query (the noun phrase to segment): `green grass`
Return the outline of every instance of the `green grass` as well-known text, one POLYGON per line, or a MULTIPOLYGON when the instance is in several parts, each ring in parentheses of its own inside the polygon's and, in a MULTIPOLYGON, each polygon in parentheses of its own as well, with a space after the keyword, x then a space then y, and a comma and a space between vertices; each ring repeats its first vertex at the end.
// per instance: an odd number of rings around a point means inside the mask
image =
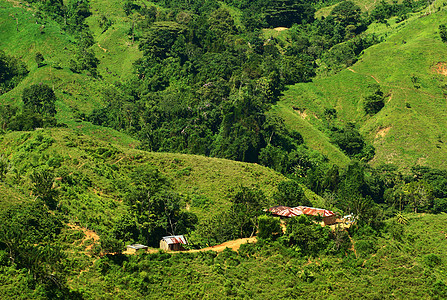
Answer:
POLYGON ((404 226, 401 234, 393 237, 390 232, 395 224, 391 220, 385 224, 391 229, 378 236, 364 236, 354 237, 355 252, 351 250, 339 255, 321 255, 317 257, 304 257, 297 255, 294 250, 279 244, 267 244, 244 247, 239 252, 225 251, 219 254, 210 253, 199 253, 155 254, 124 257, 120 260, 112 257, 104 257, 96 261, 94 265, 71 281, 71 287, 81 289, 93 298, 103 297, 120 299, 127 297, 139 297, 157 299, 170 295, 182 298, 200 297, 206 299, 248 298, 253 299, 419 299, 442 299, 445 292, 447 243, 444 232, 447 215, 408 215, 409 225, 404 226), (435 265, 430 265, 429 257, 437 257, 441 261, 435 265))
POLYGON ((285 121, 286 126, 291 129, 296 130, 302 134, 305 144, 310 148, 316 150, 327 157, 331 162, 341 167, 346 166, 349 162, 349 158, 338 148, 334 145, 330 143, 328 136, 320 131, 311 124, 310 119, 317 118, 313 115, 307 116, 300 114, 291 107, 294 105, 286 100, 283 100, 273 107, 270 113, 280 115, 285 121))
MULTIPOLYGON (((258 165, 200 156, 165 153, 153 153, 132 149, 126 145, 122 146, 114 140, 108 142, 95 138, 83 135, 81 131, 76 132, 69 129, 48 129, 31 132, 14 132, 4 135, 1 144, 4 154, 12 162, 13 166, 23 171, 22 178, 25 191, 31 187, 28 176, 32 170, 41 165, 45 165, 49 159, 56 158, 62 161, 61 166, 55 168, 57 175, 63 168, 69 173, 78 173, 87 178, 92 182, 80 195, 91 200, 91 205, 86 217, 100 215, 106 220, 103 214, 109 216, 113 220, 114 210, 123 210, 122 196, 116 185, 121 176, 125 181, 135 166, 148 164, 154 166, 169 178, 176 191, 183 195, 186 202, 198 196, 205 197, 210 200, 209 206, 205 209, 198 207, 191 207, 192 211, 203 217, 216 214, 229 207, 229 198, 232 192, 242 185, 260 188, 270 200, 277 184, 286 178, 272 170, 258 165), (98 157, 95 153, 101 149, 112 149, 114 154, 110 157, 104 158, 98 157), (55 140, 50 146, 41 146, 37 139, 38 135, 55 140)), ((62 197, 68 207, 75 210, 69 214, 73 216, 81 213, 75 205, 76 201, 62 197)), ((91 130, 89 134, 100 135, 100 131, 105 129, 96 129, 96 131, 91 130)), ((315 200, 320 198, 309 191, 315 200)), ((12 172, 8 176, 12 181, 12 172)), ((111 223, 107 220, 106 225, 111 223)))
MULTIPOLYGON (((42 35, 33 17, 34 9, 25 10, 23 6, 15 8, 10 2, 1 1, 8 9, 0 11, 0 41, 0 48, 5 49, 7 53, 22 57, 31 72, 14 90, 1 96, 0 103, 14 103, 21 106, 21 95, 24 88, 37 83, 45 83, 54 88, 58 100, 56 104, 58 121, 68 125, 68 129, 52 129, 30 133, 26 143, 30 142, 39 134, 48 135, 55 139, 55 143, 41 153, 25 154, 20 151, 20 137, 25 133, 8 133, 2 144, 12 160, 23 167, 38 163, 40 155, 61 156, 65 159, 63 165, 71 171, 78 171, 92 179, 94 184, 86 190, 83 196, 92 201, 91 216, 102 214, 114 219, 111 215, 111 209, 123 210, 119 193, 115 190, 113 181, 101 175, 101 165, 81 146, 68 146, 72 140, 81 145, 87 144, 94 148, 111 147, 120 149, 114 158, 125 174, 130 166, 145 163, 155 165, 160 171, 171 179, 176 190, 182 194, 186 200, 192 202, 198 197, 205 197, 209 203, 206 212, 203 208, 191 206, 191 210, 195 212, 201 217, 217 213, 228 207, 232 191, 241 185, 259 187, 270 200, 277 184, 285 177, 273 171, 255 164, 248 164, 199 156, 176 154, 143 152, 135 149, 139 142, 124 133, 94 125, 75 116, 76 112, 88 114, 95 108, 103 105, 102 90, 116 81, 125 81, 133 76, 132 63, 141 56, 136 43, 132 46, 126 33, 131 25, 131 19, 124 14, 121 1, 91 0, 92 15, 86 20, 94 35, 96 43, 93 48, 101 62, 98 68, 102 78, 98 79, 82 74, 75 74, 68 69, 68 61, 73 57, 75 48, 72 37, 62 33, 59 24, 49 20, 42 35), (114 23, 107 31, 103 32, 99 26, 99 20, 103 14, 114 23), (44 54, 46 66, 38 68, 34 58, 38 51, 44 54), (14 19, 8 19, 8 14, 19 14, 20 31, 16 32, 14 19), (135 156, 142 157, 137 163, 133 164, 130 159, 135 156), (14 48, 6 49, 8 44, 13 44, 14 48), (57 69, 53 67, 58 64, 63 68, 57 69)), ((84 214, 84 223, 88 222, 89 214, 84 212, 87 208, 78 203, 81 207, 79 211, 75 207, 77 202, 66 204, 75 209, 71 215, 84 214)), ((310 191, 305 190, 308 197, 318 204, 323 200, 310 191)), ((109 166, 115 164, 111 159, 104 163, 109 166)), ((236 10, 232 9, 232 13, 237 18, 236 10)), ((29 174, 24 174, 26 181, 29 174)))
POLYGON ((2 0, 0 14, 0 49, 4 50, 7 54, 16 56, 26 63, 30 72, 26 78, 13 90, 0 96, 0 104, 9 104, 22 105, 21 97, 23 89, 33 84, 45 83, 54 89, 58 100, 56 104, 58 121, 64 123, 77 132, 94 135, 102 140, 133 147, 139 144, 136 140, 123 133, 93 125, 78 119, 74 114, 78 112, 86 114, 91 113, 93 109, 104 105, 102 90, 117 81, 125 81, 133 76, 133 62, 141 57, 141 53, 137 48, 137 44, 131 45, 126 33, 130 25, 130 19, 124 15, 121 1, 91 1, 92 16, 87 19, 96 41, 93 48, 100 62, 98 70, 102 77, 98 79, 82 74, 73 73, 68 67, 69 61, 74 55, 75 47, 73 37, 65 33, 56 22, 47 19, 41 34, 41 24, 36 24, 34 14, 36 9, 21 4, 17 7, 8 1, 2 0), (115 23, 106 32, 102 33, 98 21, 101 15, 105 15, 115 23), (38 68, 34 58, 38 52, 42 53, 45 59, 46 66, 38 68), (16 30, 16 20, 11 16, 17 16, 19 21, 19 31, 16 30), (103 51, 98 44, 108 51, 103 51))
POLYGON ((96 43, 94 49, 96 56, 101 62, 99 70, 104 79, 110 82, 120 81, 124 81, 136 75, 133 74, 133 63, 138 59, 142 57, 142 52, 138 50, 138 45, 135 41, 132 45, 132 41, 127 34, 132 25, 132 16, 126 16, 123 9, 123 1, 114 1, 94 0, 89 3, 91 3, 91 10, 93 14, 86 20, 90 28, 94 34, 96 43), (112 21, 112 26, 104 32, 99 25, 101 16, 105 16, 112 21))
POLYGON ((242 12, 238 9, 231 6, 227 4, 222 1, 219 2, 220 7, 227 9, 231 15, 234 20, 235 26, 239 28, 244 28, 244 26, 241 19, 242 17, 242 12))
MULTIPOLYGON (((310 83, 302 83, 289 87, 274 111, 287 120, 293 115, 292 106, 299 108, 301 112, 305 111, 307 115, 306 120, 315 129, 324 134, 326 129, 323 113, 325 108, 337 108, 339 123, 353 122, 376 148, 376 156, 372 161, 373 165, 384 163, 394 163, 405 169, 417 164, 441 168, 447 167, 445 142, 447 131, 447 108, 443 94, 447 81, 444 75, 438 74, 433 70, 437 63, 444 62, 447 54, 447 46, 441 42, 438 32, 438 26, 444 23, 447 16, 445 9, 428 16, 420 18, 421 14, 416 14, 404 22, 398 24, 391 22, 391 28, 375 24, 370 26, 369 33, 377 32, 385 37, 385 41, 367 49, 357 63, 333 76, 316 78, 310 83), (386 96, 386 106, 376 116, 365 116, 362 107, 362 98, 368 93, 367 86, 378 81, 386 96), (417 76, 420 88, 413 87, 412 76, 417 76)), ((309 128, 301 127, 302 136, 309 135, 309 128)), ((287 123, 292 128, 300 128, 297 121, 287 123)), ((326 139, 316 134, 311 134, 319 140, 326 139)), ((312 148, 319 149, 310 142, 312 148)), ((335 163, 337 159, 332 158, 335 163)))
POLYGON ((23 191, 6 183, 2 182, 0 182, 0 211, 3 211, 9 207, 16 204, 20 203, 24 201, 28 201, 31 199, 30 198, 23 195, 23 191))
MULTIPOLYGON (((352 2, 358 6, 359 6, 362 11, 362 12, 371 13, 371 11, 382 1, 372 0, 353 0, 352 2)), ((326 17, 330 14, 334 7, 338 5, 340 3, 336 3, 336 4, 328 6, 323 7, 317 10, 315 14, 315 18, 321 19, 322 17, 326 17)), ((384 2, 386 2, 392 4, 392 0, 388 0, 384 2)), ((398 3, 402 3, 402 0, 399 0, 398 3)))
MULTIPOLYGON (((154 153, 133 149, 116 140, 102 141, 99 137, 107 134, 107 129, 88 130, 95 138, 83 134, 81 130, 75 131, 68 129, 48 129, 31 132, 14 132, 4 135, 0 144, 6 157, 11 161, 13 166, 21 171, 23 193, 30 193, 31 184, 28 177, 32 170, 42 165, 47 165, 49 160, 56 159, 61 160, 61 165, 54 167, 57 176, 62 176, 61 172, 77 174, 78 178, 85 177, 92 183, 85 187, 72 188, 79 194, 78 200, 67 196, 71 193, 63 193, 60 199, 68 208, 70 217, 82 215, 81 223, 88 225, 88 220, 100 216, 107 228, 125 207, 122 201, 124 196, 118 188, 119 181, 128 181, 130 173, 136 166, 147 165, 154 166, 169 179, 175 191, 182 195, 187 208, 198 215, 199 219, 207 218, 229 208, 231 195, 241 186, 257 188, 263 191, 266 197, 264 201, 265 205, 277 205, 272 198, 277 186, 285 177, 270 169, 259 165, 194 155, 166 153, 154 153), (112 150, 113 154, 109 158, 96 154, 102 149, 112 150), (38 136, 54 140, 51 145, 43 144, 37 140, 38 136), (193 201, 198 198, 206 200, 206 206, 195 206, 193 201), (91 203, 90 207, 85 206, 87 202, 91 203)), ((307 198, 316 206, 324 205, 323 199, 303 186, 307 198)), ((13 173, 8 173, 8 179, 12 180, 13 173)))

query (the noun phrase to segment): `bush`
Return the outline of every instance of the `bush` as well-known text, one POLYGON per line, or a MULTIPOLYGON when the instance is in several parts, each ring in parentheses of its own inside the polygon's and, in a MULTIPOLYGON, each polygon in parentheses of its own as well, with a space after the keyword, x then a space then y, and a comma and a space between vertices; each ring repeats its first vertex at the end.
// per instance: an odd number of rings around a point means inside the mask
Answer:
POLYGON ((56 100, 57 100, 53 90, 46 84, 35 84, 23 90, 22 99, 24 104, 24 108, 31 111, 31 112, 45 116, 53 117, 56 113, 56 109, 55 104, 56 100))
POLYGON ((369 87, 372 91, 372 93, 365 97, 364 100, 364 109, 367 114, 372 115, 376 114, 383 108, 385 104, 384 99, 384 95, 382 91, 378 85, 373 85, 369 87))
POLYGON ((331 247, 332 236, 329 228, 320 226, 319 224, 315 224, 310 218, 302 214, 301 216, 292 218, 288 221, 287 228, 286 237, 290 246, 295 246, 295 249, 299 250, 304 255, 309 255, 316 256, 322 252, 327 252, 330 245, 331 247))
POLYGON ((355 249, 357 253, 360 257, 365 257, 371 254, 375 253, 376 249, 375 246, 375 242, 370 240, 357 240, 355 244, 355 249))
POLYGON ((427 266, 431 268, 435 268, 437 266, 441 264, 441 259, 438 255, 431 253, 432 254, 425 255, 423 258, 424 262, 427 266))
POLYGON ((443 25, 439 25, 439 33, 442 41, 446 43, 447 41, 447 29, 445 24, 441 24, 443 25))
POLYGON ((447 213, 447 198, 436 198, 438 199, 434 199, 433 204, 433 208, 435 213, 439 213, 443 212, 447 213))
POLYGON ((433 299, 446 299, 447 297, 447 286, 443 281, 439 280, 433 284, 433 287, 432 294, 433 299))
POLYGON ((331 138, 331 142, 338 145, 348 156, 353 156, 361 153, 365 144, 363 138, 353 125, 349 125, 344 128, 339 129, 335 128, 332 134, 331 138))
POLYGON ((310 206, 311 204, 307 198, 305 197, 303 189, 297 181, 290 180, 286 180, 279 183, 278 188, 278 192, 273 195, 278 205, 283 205, 287 206, 294 207, 301 205, 310 206))

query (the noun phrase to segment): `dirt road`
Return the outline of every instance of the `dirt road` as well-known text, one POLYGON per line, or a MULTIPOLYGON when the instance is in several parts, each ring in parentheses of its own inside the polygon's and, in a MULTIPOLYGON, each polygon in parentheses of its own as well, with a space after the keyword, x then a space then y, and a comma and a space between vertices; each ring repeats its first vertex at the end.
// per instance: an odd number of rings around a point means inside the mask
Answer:
POLYGON ((253 237, 249 238, 245 238, 234 240, 229 241, 215 246, 195 250, 183 251, 181 252, 197 252, 212 251, 221 252, 226 249, 224 248, 229 248, 233 250, 233 251, 237 251, 240 247, 242 244, 249 243, 256 243, 257 239, 256 237, 253 237))

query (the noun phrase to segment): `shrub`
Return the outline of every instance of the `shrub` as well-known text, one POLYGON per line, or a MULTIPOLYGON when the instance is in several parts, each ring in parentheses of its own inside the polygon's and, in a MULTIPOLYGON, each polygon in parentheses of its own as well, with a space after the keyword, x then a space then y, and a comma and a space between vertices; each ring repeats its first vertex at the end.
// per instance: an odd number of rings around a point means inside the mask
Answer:
POLYGON ((43 66, 44 65, 43 63, 45 59, 44 58, 42 54, 43 53, 38 52, 35 57, 35 60, 38 66, 38 68, 43 66))
POLYGON ((434 212, 438 213, 445 212, 447 213, 447 198, 436 198, 438 199, 434 199, 433 206, 434 212))
POLYGON ((370 240, 357 240, 355 244, 355 249, 358 255, 362 257, 366 257, 366 256, 375 252, 376 251, 374 242, 370 240))
POLYGON ((447 286, 443 281, 439 280, 433 284, 433 288, 432 293, 433 299, 446 299, 447 297, 447 286))
POLYGON ((260 216, 258 219, 258 237, 264 239, 268 239, 272 238, 275 234, 279 233, 281 234, 282 233, 280 225, 280 221, 279 218, 276 218, 268 216, 260 216))
POLYGON ((35 84, 23 90, 22 99, 24 104, 24 108, 31 111, 31 112, 39 114, 43 116, 47 116, 52 117, 56 114, 55 102, 57 100, 53 90, 46 84, 35 84))
POLYGON ((298 182, 293 180, 286 180, 279 183, 278 188, 278 192, 273 195, 275 199, 279 205, 283 205, 293 207, 301 205, 310 206, 311 204, 304 194, 303 190, 298 182))
POLYGON ((365 97, 364 100, 364 109, 367 114, 372 115, 376 114, 383 108, 385 104, 384 99, 385 98, 383 93, 379 86, 380 85, 373 85, 369 87, 372 89, 372 93, 365 97))
POLYGON ((293 218, 288 221, 287 228, 287 238, 289 245, 294 246, 298 250, 304 255, 311 255, 315 256, 322 252, 328 250, 331 240, 332 242, 330 229, 327 227, 323 227, 318 224, 315 224, 311 219, 304 215, 293 218))
POLYGON ((441 264, 441 259, 438 255, 431 253, 432 254, 425 255, 423 258, 424 262, 427 266, 431 268, 435 268, 437 266, 441 264))
POLYGON ((441 24, 443 25, 439 25, 439 33, 442 41, 446 43, 447 41, 447 29, 445 24, 441 24))

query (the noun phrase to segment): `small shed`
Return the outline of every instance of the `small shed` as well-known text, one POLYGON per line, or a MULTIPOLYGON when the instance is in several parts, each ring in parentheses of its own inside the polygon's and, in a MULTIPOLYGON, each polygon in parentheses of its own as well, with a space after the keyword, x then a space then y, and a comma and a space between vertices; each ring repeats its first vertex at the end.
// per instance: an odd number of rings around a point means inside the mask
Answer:
POLYGON ((127 245, 127 248, 130 253, 138 253, 147 251, 148 248, 149 247, 141 244, 133 244, 131 245, 127 245))
POLYGON ((163 237, 161 241, 160 242, 160 248, 167 251, 177 251, 184 250, 183 245, 187 245, 187 241, 186 238, 182 235, 179 235, 175 236, 169 236, 163 237))

